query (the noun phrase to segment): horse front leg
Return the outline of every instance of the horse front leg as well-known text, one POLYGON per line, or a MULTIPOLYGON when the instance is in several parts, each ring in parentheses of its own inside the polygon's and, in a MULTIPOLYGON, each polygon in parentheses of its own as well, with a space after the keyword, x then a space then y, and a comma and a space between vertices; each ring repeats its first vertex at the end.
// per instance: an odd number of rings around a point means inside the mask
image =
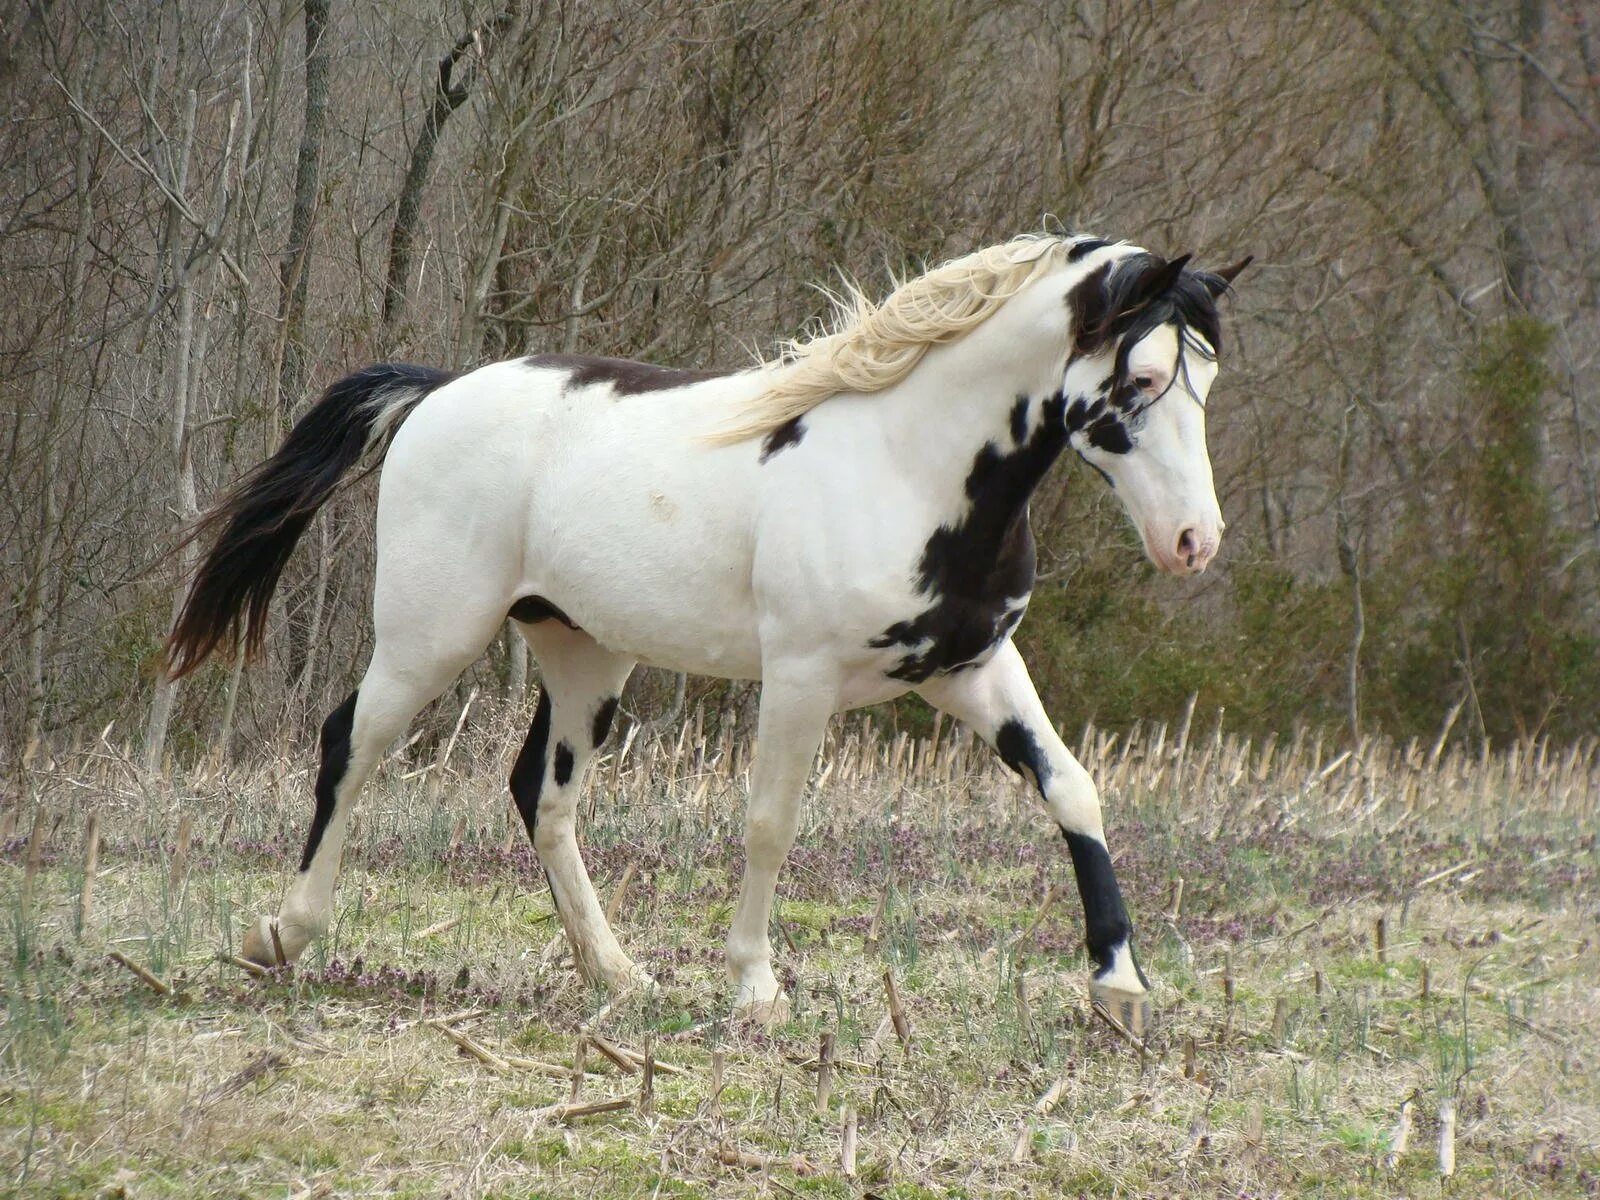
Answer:
POLYGON ((831 679, 819 678, 816 672, 764 663, 757 746, 745 823, 746 864, 738 907, 730 929, 726 951, 727 975, 736 988, 735 1012, 768 1026, 787 1019, 789 1004, 772 969, 769 929, 778 875, 796 836, 803 793, 829 718, 836 708, 836 689, 831 679))
POLYGON ((1089 996, 1137 1036, 1143 1036, 1151 1021, 1148 982, 1134 957, 1129 917, 1119 889, 1105 839, 1097 790, 1093 780, 1060 739, 1042 705, 1018 651, 1009 639, 986 664, 969 671, 929 680, 918 690, 930 703, 969 726, 996 750, 1004 762, 1036 786, 1067 844, 1085 914, 1087 951, 1094 965, 1089 996))

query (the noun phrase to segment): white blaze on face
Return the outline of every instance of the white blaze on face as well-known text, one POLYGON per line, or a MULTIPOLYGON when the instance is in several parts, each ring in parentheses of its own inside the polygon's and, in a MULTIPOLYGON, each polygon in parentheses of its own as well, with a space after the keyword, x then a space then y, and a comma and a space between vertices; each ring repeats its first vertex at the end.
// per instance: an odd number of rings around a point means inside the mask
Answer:
MULTIPOLYGON (((1215 360, 1188 347, 1180 358, 1177 332, 1168 324, 1153 331, 1129 351, 1127 378, 1140 389, 1139 402, 1146 406, 1138 418, 1125 422, 1133 446, 1127 453, 1118 454, 1091 447, 1080 447, 1086 458, 1108 476, 1143 541, 1147 555, 1161 569, 1178 575, 1202 572, 1217 551, 1224 526, 1214 488, 1205 435, 1205 401, 1218 369, 1215 360)), ((1188 336, 1204 347, 1204 341, 1191 331, 1188 336)))

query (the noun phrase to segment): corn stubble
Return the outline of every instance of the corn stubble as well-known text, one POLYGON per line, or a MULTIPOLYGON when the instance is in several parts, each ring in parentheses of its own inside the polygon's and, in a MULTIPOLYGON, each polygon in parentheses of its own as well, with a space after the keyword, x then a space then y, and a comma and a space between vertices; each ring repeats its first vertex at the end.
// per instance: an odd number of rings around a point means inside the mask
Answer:
POLYGON ((329 937, 291 969, 267 970, 231 957, 244 916, 272 904, 293 866, 307 814, 304 755, 159 780, 137 774, 132 755, 86 746, 37 770, 29 804, 7 810, 5 961, 0 1147, 19 1195, 153 1185, 191 1196, 264 1189, 596 1196, 829 1194, 1390 1194, 1589 1195, 1600 1177, 1595 905, 1600 864, 1592 834, 1600 772, 1595 746, 1520 745, 1495 754, 1379 742, 1334 750, 1312 735, 1255 746, 1220 729, 1179 739, 1157 726, 1074 739, 1106 800, 1108 831, 1156 990, 1157 1028, 1141 1040, 1087 1006, 1079 913, 1065 856, 1031 795, 963 733, 878 736, 862 723, 837 722, 824 749, 796 853, 780 887, 779 971, 795 985, 792 1022, 771 1032, 739 1024, 721 980, 719 943, 735 892, 740 793, 751 750, 743 732, 691 713, 688 737, 619 736, 593 770, 584 850, 624 942, 661 983, 657 990, 606 997, 579 980, 558 940, 545 886, 502 798, 519 715, 481 704, 444 753, 400 750, 366 798, 329 937))

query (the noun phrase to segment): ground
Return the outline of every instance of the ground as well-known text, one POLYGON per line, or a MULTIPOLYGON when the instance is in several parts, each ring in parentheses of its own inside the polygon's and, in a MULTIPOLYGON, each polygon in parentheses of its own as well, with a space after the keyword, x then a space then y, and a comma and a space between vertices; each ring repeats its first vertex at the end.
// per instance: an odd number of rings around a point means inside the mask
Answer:
POLYGON ((1027 791, 964 739, 868 741, 861 727, 840 725, 824 752, 799 843, 782 883, 774 939, 796 1002, 791 1022, 768 1032, 731 1021, 718 945, 736 896, 742 742, 634 738, 599 761, 582 836, 591 870, 628 947, 661 981, 658 989, 610 998, 580 984, 566 958, 543 879, 507 813, 502 782, 517 740, 507 718, 493 718, 433 762, 397 754, 365 796, 331 932, 294 970, 259 979, 226 962, 248 917, 273 909, 299 855, 311 764, 303 758, 149 783, 106 743, 36 764, 0 870, 4 1026, 0 1033, 0 1171, 19 1196, 881 1196, 1582 1196, 1600 1194, 1600 854, 1594 833, 1600 761, 1523 748, 1488 759, 1377 745, 1342 760, 1306 741, 1254 747, 1227 737, 1084 739, 1157 1001, 1160 1025, 1141 1049, 1087 1011, 1079 908, 1063 846, 1027 791), (649 1096, 585 1037, 659 1061, 649 1096), (581 1044, 580 1104, 620 1097, 626 1106, 590 1116, 561 1113, 581 1044), (815 1061, 823 1033, 836 1035, 831 1093, 819 1112, 815 1061), (85 827, 92 812, 100 829, 89 913, 83 914, 85 827), (1441 1177, 1441 1115, 1454 1103, 1454 1176, 1441 1177), (910 1036, 888 1020, 884 972, 892 973, 910 1036), (165 995, 109 956, 114 950, 173 990, 165 995), (845 1173, 842 1144, 854 1122, 855 1172, 845 1173), (193 819, 188 851, 177 850, 183 813, 193 819))

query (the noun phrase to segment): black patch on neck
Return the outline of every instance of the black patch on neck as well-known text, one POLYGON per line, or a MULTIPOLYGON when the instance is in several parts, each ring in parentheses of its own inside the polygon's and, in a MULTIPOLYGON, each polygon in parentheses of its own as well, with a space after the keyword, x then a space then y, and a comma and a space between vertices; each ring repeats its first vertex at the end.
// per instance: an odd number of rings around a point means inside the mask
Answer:
MULTIPOLYGON (((1085 912, 1087 949, 1096 966, 1096 977, 1103 974, 1113 967, 1112 951, 1131 937, 1131 924, 1120 892, 1107 848, 1101 840, 1092 836, 1062 829, 1072 859, 1078 888, 1085 912)), ((1148 988, 1148 982, 1135 961, 1140 981, 1148 988)))
POLYGON ((1103 239, 1088 237, 1076 241, 1069 250, 1067 256, 1067 262, 1077 262, 1096 250, 1103 248, 1113 243, 1103 239))
POLYGON ((582 387, 600 383, 609 383, 617 395, 634 395, 678 388, 722 377, 732 372, 675 368, 623 359, 580 355, 554 354, 540 354, 527 357, 523 361, 528 367, 562 369, 569 371, 567 387, 582 387))
POLYGON ((564 786, 571 780, 574 767, 574 754, 570 745, 563 739, 557 743, 554 755, 553 768, 553 778, 557 786, 564 786))
POLYGON ((611 697, 601 703, 594 715, 591 733, 593 747, 598 749, 610 732, 619 704, 619 697, 611 697))
POLYGON ((329 716, 322 726, 320 739, 321 759, 315 787, 315 807, 300 867, 302 874, 309 869, 335 809, 337 789, 348 769, 353 718, 359 692, 354 690, 329 716))
POLYGON ((1031 781, 1042 790, 1050 778, 1050 771, 1045 753, 1030 728, 1018 718, 1010 718, 1001 725, 994 738, 994 745, 1003 762, 1014 771, 1025 778, 1031 777, 1031 781))
POLYGON ((535 836, 539 800, 546 764, 546 751, 552 719, 552 709, 548 695, 542 689, 528 735, 513 767, 510 779, 510 788, 530 838, 535 836))
POLYGON ((801 417, 797 416, 774 428, 763 440, 759 460, 763 464, 776 454, 787 448, 800 444, 805 434, 805 427, 801 417))
POLYGON ((887 674, 912 683, 967 666, 1009 634, 1019 619, 1035 576, 1035 546, 1028 520, 1028 499, 1067 441, 1063 398, 1059 393, 1044 402, 1040 421, 1026 442, 1005 453, 990 441, 976 454, 965 485, 968 507, 956 524, 942 526, 929 537, 919 563, 916 584, 918 593, 931 597, 933 603, 914 618, 896 622, 868 643, 875 648, 895 646, 920 647, 905 655, 887 674))
POLYGON ((1026 395, 1019 395, 1010 413, 1010 431, 1014 446, 1021 446, 1027 437, 1028 413, 1031 399, 1026 395))
POLYGON ((537 624, 546 620, 555 620, 573 630, 581 628, 558 607, 543 597, 536 595, 531 595, 520 598, 511 605, 508 614, 511 618, 526 624, 537 624))

